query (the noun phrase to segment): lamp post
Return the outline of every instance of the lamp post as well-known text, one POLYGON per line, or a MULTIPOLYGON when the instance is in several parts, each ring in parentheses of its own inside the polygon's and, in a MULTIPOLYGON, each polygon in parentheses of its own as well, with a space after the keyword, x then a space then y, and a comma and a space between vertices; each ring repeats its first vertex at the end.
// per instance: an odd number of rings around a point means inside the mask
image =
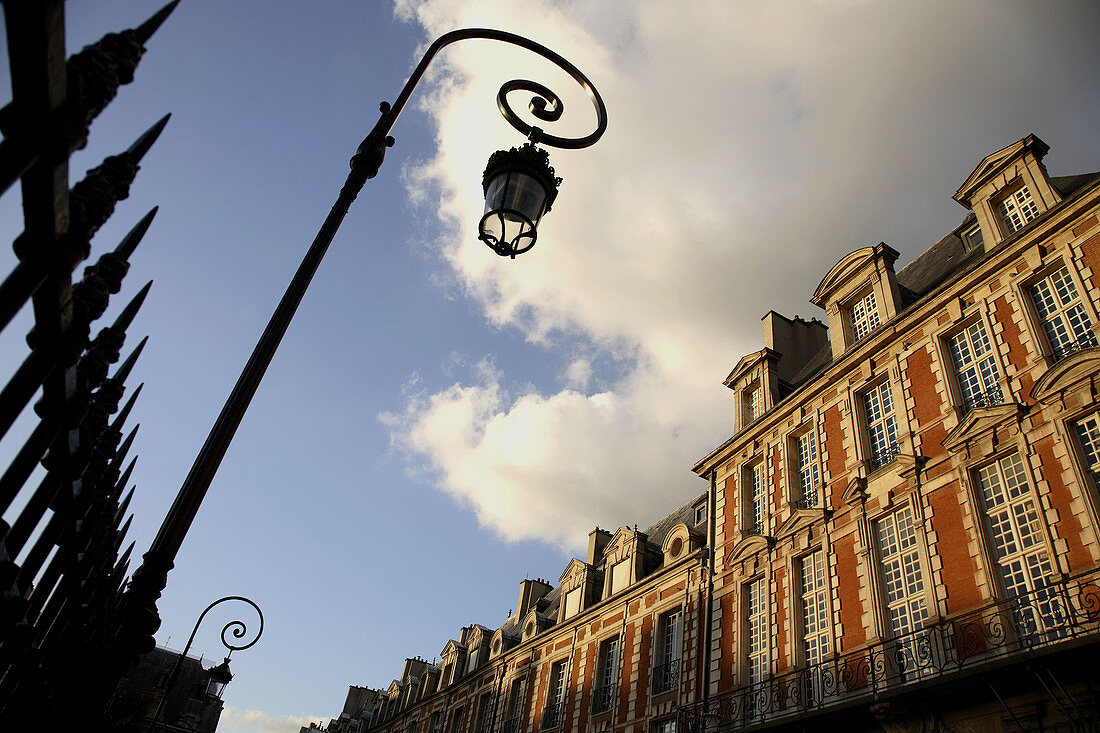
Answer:
POLYGON ((121 613, 119 640, 122 663, 154 646, 152 635, 161 624, 155 605, 167 582, 167 575, 233 436, 315 272, 351 204, 367 180, 376 176, 387 149, 395 143, 389 133, 434 56, 444 47, 466 39, 485 39, 503 42, 532 51, 560 67, 582 87, 597 111, 596 129, 588 135, 575 138, 558 137, 523 121, 508 103, 508 94, 519 90, 534 93, 529 105, 530 114, 542 122, 557 122, 565 109, 560 97, 545 86, 528 80, 511 80, 502 85, 497 95, 497 106, 507 122, 528 139, 526 145, 492 154, 482 179, 487 204, 479 226, 479 238, 497 254, 512 258, 531 249, 536 240, 538 222, 553 203, 560 182, 549 163, 549 155, 537 145, 576 150, 596 143, 607 127, 606 107, 597 90, 582 72, 554 51, 524 37, 500 30, 473 28, 447 32, 432 43, 391 106, 387 101, 380 104, 380 118, 349 161, 351 170, 337 198, 268 323, 196 459, 143 562, 131 581, 121 613))
POLYGON ((264 621, 262 612, 256 603, 244 596, 226 596, 211 603, 200 614, 186 645, 173 666, 161 689, 161 695, 152 719, 152 729, 156 730, 167 697, 175 685, 181 666, 189 651, 199 628, 208 612, 220 604, 232 601, 239 601, 250 605, 257 613, 259 620, 259 626, 254 638, 242 644, 230 641, 229 634, 235 639, 247 638, 248 630, 244 620, 231 620, 222 627, 221 640, 228 652, 222 663, 212 668, 209 673, 206 693, 220 699, 226 686, 232 679, 232 674, 229 669, 229 663, 232 652, 247 649, 254 645, 262 635, 264 627, 264 621))

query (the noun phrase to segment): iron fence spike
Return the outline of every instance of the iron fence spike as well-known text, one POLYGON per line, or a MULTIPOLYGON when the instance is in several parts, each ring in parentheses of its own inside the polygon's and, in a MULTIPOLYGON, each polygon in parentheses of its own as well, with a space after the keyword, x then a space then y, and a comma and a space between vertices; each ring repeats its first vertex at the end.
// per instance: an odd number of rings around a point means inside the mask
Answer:
POLYGON ((126 153, 134 164, 138 164, 157 139, 165 127, 172 114, 168 113, 155 123, 144 133, 127 149, 126 153))
POLYGON ((172 0, 134 30, 135 34, 143 45, 147 42, 170 14, 174 11, 180 0, 172 0))
POLYGON ((160 207, 155 205, 149 212, 144 215, 124 237, 115 250, 116 254, 126 260, 128 260, 148 230, 160 207))

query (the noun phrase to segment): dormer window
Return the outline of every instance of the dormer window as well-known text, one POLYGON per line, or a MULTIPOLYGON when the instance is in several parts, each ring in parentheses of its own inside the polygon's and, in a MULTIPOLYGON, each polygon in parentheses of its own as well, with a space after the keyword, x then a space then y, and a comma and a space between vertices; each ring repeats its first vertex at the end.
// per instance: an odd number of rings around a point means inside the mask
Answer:
POLYGON ((694 525, 701 525, 707 521, 707 506, 705 503, 695 507, 694 514, 694 525))
POLYGON ((848 310, 849 320, 853 343, 859 341, 879 328, 881 324, 881 319, 876 301, 874 290, 871 289, 857 299, 848 310))
POLYGON ((980 249, 983 242, 983 234, 980 225, 976 224, 963 233, 962 238, 965 252, 970 252, 976 249, 980 249))
POLYGON ((1028 223, 1039 216, 1039 210, 1027 186, 1022 185, 1005 196, 995 207, 999 217, 1006 236, 1011 234, 1021 229, 1028 223))
POLYGON ((742 397, 742 427, 746 427, 756 421, 763 413, 763 393, 758 383, 755 383, 744 390, 742 397))

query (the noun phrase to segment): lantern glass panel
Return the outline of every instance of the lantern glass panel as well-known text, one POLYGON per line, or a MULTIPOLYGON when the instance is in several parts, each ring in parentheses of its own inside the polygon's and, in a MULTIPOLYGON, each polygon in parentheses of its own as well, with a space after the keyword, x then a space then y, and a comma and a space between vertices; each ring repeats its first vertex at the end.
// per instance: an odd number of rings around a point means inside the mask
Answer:
POLYGON ((210 679, 207 688, 207 694, 220 699, 221 698, 227 683, 223 681, 215 679, 210 679))
POLYGON ((512 212, 511 219, 518 222, 520 216, 525 217, 531 226, 536 226, 545 210, 547 192, 541 183, 533 177, 516 171, 507 171, 497 176, 491 181, 487 192, 485 213, 504 210, 512 212))

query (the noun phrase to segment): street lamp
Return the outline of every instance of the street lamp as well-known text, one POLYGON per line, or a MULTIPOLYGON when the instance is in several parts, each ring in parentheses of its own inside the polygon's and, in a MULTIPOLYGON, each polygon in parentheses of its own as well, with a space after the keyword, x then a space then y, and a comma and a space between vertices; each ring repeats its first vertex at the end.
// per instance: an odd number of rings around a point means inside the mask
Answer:
POLYGON ((262 612, 256 603, 244 596, 226 596, 211 603, 201 612, 184 649, 177 658, 161 689, 161 694, 152 719, 152 727, 156 728, 165 702, 177 680, 181 666, 189 651, 199 628, 209 611, 220 604, 233 601, 243 602, 251 606, 258 615, 259 625, 254 638, 244 643, 236 643, 230 640, 230 635, 235 639, 249 638, 246 622, 239 620, 231 620, 222 627, 221 640, 228 652, 222 663, 210 669, 205 693, 221 700, 224 690, 233 677, 228 666, 232 652, 247 649, 257 643, 263 632, 264 621, 262 612))
POLYGON ((564 149, 582 149, 595 143, 607 129, 606 107, 597 90, 582 72, 555 52, 525 37, 494 29, 469 28, 447 32, 432 43, 393 103, 381 102, 379 119, 350 160, 351 170, 335 202, 268 323, 189 472, 140 567, 133 575, 121 612, 119 639, 123 664, 136 653, 148 652, 155 643, 152 636, 160 624, 156 606, 175 558, 241 420, 315 272, 351 204, 367 180, 376 176, 387 149, 395 144, 390 131, 432 59, 444 47, 461 40, 480 39, 500 41, 532 51, 560 67, 583 88, 596 110, 596 129, 586 136, 573 138, 555 136, 522 120, 509 104, 508 94, 519 90, 533 93, 528 112, 542 122, 558 122, 565 108, 560 98, 546 86, 527 80, 508 80, 497 93, 497 106, 507 122, 529 140, 523 147, 493 153, 482 180, 487 202, 478 237, 499 255, 512 258, 531 249, 536 240, 538 222, 552 204, 560 182, 549 163, 548 153, 535 146, 539 144, 564 149))

